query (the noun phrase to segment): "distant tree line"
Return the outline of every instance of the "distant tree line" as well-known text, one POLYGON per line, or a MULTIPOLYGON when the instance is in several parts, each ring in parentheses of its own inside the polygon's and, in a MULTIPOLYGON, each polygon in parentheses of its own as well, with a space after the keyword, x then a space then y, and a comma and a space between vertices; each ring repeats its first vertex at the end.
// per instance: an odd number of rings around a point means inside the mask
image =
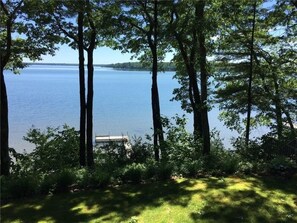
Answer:
MULTIPOLYGON (((119 63, 109 64, 99 65, 103 67, 108 67, 121 70, 140 70, 148 71, 152 69, 148 66, 146 66, 142 63, 138 62, 127 62, 123 63, 119 63)), ((159 64, 159 67, 161 67, 161 71, 175 71, 175 67, 173 63, 167 62, 161 62, 163 63, 159 64)))

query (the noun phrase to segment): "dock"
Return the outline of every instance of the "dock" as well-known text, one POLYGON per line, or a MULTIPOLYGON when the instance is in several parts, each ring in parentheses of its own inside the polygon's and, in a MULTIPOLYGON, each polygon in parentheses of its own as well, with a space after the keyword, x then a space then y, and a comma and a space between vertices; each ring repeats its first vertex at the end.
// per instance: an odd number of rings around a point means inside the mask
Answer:
POLYGON ((129 137, 125 135, 119 136, 102 135, 98 135, 100 136, 95 136, 95 143, 102 143, 119 142, 125 143, 129 142, 129 137))

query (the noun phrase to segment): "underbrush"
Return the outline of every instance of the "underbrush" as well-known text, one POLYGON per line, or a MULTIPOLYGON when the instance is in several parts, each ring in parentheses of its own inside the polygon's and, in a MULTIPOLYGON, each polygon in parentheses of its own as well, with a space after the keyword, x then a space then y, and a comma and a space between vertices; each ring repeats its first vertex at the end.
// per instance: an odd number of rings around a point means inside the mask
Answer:
POLYGON ((142 142, 142 138, 133 138, 131 150, 127 151, 123 145, 112 144, 94 149, 95 167, 92 169, 78 167, 78 132, 64 125, 63 130, 48 128, 44 133, 37 129, 30 130, 26 139, 35 144, 36 148, 32 153, 19 154, 11 149, 11 156, 13 160, 10 177, 1 177, 1 197, 3 201, 16 198, 29 197, 42 194, 43 195, 93 189, 100 189, 110 185, 129 184, 137 184, 146 182, 167 180, 173 177, 187 177, 194 178, 208 176, 251 175, 257 174, 286 177, 290 177, 297 173, 297 158, 293 156, 280 155, 278 151, 274 144, 272 151, 268 149, 269 140, 265 138, 259 141, 252 141, 247 148, 244 142, 240 137, 234 144, 234 150, 226 150, 217 132, 211 132, 211 152, 207 155, 202 155, 202 142, 194 139, 193 135, 187 132, 185 128, 186 122, 184 118, 175 117, 173 124, 168 120, 164 120, 166 139, 162 146, 161 151, 166 151, 158 162, 154 160, 153 145, 147 142, 142 142))

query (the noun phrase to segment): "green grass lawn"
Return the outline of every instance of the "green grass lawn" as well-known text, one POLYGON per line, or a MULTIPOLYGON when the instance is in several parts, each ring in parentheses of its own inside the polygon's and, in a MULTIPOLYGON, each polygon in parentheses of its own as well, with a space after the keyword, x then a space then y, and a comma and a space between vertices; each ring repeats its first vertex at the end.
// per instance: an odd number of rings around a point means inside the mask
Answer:
POLYGON ((260 222, 297 222, 297 179, 283 180, 274 180, 270 178, 244 178, 231 177, 227 178, 176 179, 165 182, 158 182, 139 185, 128 185, 104 189, 104 190, 80 192, 28 199, 15 201, 1 206, 1 222, 23 222, 27 223, 34 222, 54 222, 58 223, 77 222, 149 222, 153 223, 160 222, 220 222, 260 222))

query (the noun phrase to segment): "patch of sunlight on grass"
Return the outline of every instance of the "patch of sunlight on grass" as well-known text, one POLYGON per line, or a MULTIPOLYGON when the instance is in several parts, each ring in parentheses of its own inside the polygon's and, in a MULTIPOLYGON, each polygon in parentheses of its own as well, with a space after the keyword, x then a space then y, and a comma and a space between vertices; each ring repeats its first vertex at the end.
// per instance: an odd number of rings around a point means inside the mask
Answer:
POLYGON ((2 206, 2 209, 9 208, 13 206, 13 204, 9 203, 10 204, 6 204, 2 206))
POLYGON ((36 210, 40 210, 42 207, 42 205, 35 205, 33 208, 36 210))
POLYGON ((98 212, 99 210, 99 208, 97 204, 90 206, 92 207, 87 206, 85 202, 81 202, 81 203, 71 209, 71 211, 77 211, 78 214, 94 214, 98 212))
POLYGON ((227 190, 248 190, 252 189, 253 185, 251 182, 235 180, 236 181, 231 182, 233 181, 229 182, 230 185, 228 185, 227 190))
MULTIPOLYGON (((11 221, 10 220, 9 223, 21 223, 22 223, 24 222, 18 219, 15 220, 11 221)), ((3 221, 3 223, 7 223, 6 222, 8 223, 8 222, 9 221, 3 221)), ((2 222, 2 221, 1 220, 1 222, 2 222)))
POLYGON ((46 217, 38 221, 38 223, 55 223, 55 221, 52 217, 48 216, 49 217, 46 217))
MULTIPOLYGON (((190 217, 189 214, 189 207, 184 207, 176 205, 173 205, 167 202, 165 202, 159 207, 151 208, 147 209, 138 216, 133 216, 134 218, 136 217, 138 221, 136 222, 139 223, 154 223, 158 222, 179 223, 179 222, 188 223, 193 222, 190 217)), ((128 219, 130 220, 126 221, 128 223, 132 219, 128 219)))
POLYGON ((37 211, 41 209, 42 207, 42 205, 34 204, 24 204, 15 208, 16 211, 21 211, 25 209, 37 210, 37 211))

